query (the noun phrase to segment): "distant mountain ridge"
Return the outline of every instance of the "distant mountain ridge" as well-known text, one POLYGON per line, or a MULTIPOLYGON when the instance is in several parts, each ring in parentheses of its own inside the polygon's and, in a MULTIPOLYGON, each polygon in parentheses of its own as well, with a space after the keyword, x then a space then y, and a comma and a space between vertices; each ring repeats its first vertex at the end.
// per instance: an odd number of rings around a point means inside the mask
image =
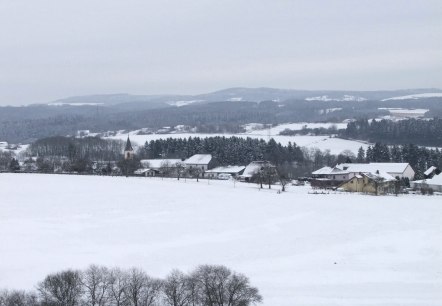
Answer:
POLYGON ((169 94, 159 95, 135 95, 123 93, 116 94, 90 95, 69 97, 48 103, 50 105, 97 105, 142 104, 151 104, 156 107, 172 105, 173 106, 181 106, 198 103, 205 103, 225 101, 248 101, 253 102, 272 101, 276 101, 280 102, 288 100, 325 101, 360 101, 373 100, 377 101, 397 98, 395 97, 412 96, 416 99, 415 95, 421 98, 434 97, 426 94, 441 94, 442 90, 433 88, 421 89, 388 90, 372 91, 332 90, 304 90, 282 89, 262 87, 260 88, 252 88, 238 87, 225 89, 209 93, 193 95, 173 95, 169 94))

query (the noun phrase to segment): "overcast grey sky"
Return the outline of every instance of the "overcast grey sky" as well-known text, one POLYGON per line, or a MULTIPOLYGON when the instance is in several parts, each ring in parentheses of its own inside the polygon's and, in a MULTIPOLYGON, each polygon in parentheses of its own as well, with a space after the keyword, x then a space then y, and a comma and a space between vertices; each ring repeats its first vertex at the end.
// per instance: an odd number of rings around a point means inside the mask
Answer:
POLYGON ((442 0, 290 0, 157 0, 0 0, 0 105, 43 102, 74 95, 127 92, 137 94, 178 93, 202 93, 235 86, 258 87, 262 86, 297 89, 347 89, 362 90, 434 87, 442 88, 442 0))

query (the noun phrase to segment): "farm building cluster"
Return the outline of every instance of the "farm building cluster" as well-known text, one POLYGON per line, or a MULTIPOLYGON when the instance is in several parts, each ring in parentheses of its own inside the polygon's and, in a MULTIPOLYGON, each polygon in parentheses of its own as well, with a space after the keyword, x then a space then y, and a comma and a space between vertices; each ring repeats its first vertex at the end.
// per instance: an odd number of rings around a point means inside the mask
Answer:
POLYGON ((425 179, 414 181, 415 172, 411 166, 407 163, 345 163, 339 164, 334 167, 323 167, 313 172, 310 181, 313 188, 328 188, 345 191, 366 193, 380 195, 398 193, 405 182, 409 183, 411 190, 422 190, 427 189, 431 192, 442 192, 442 176, 439 169, 433 166, 428 169, 425 173, 425 179))

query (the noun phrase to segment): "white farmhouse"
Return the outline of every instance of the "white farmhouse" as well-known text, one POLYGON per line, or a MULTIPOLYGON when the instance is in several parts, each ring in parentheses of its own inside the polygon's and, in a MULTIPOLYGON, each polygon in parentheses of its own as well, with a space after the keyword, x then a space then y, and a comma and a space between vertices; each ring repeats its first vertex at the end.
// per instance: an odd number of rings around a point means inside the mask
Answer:
POLYGON ((327 166, 322 168, 321 168, 313 172, 312 173, 312 177, 316 179, 326 179, 340 181, 345 181, 349 179, 349 172, 345 170, 340 169, 336 167, 332 168, 327 166))
POLYGON ((144 159, 140 161, 140 162, 143 167, 144 168, 148 168, 158 170, 161 168, 166 167, 174 167, 177 163, 182 163, 181 159, 144 159))
POLYGON ((212 159, 212 155, 210 154, 195 154, 184 161, 184 164, 190 169, 194 168, 198 168, 202 170, 203 172, 207 171, 209 167, 209 163, 210 163, 212 159))
POLYGON ((145 159, 140 161, 141 165, 142 165, 143 169, 139 169, 141 173, 136 173, 134 174, 149 176, 155 176, 160 174, 162 175, 166 175, 176 170, 177 166, 182 164, 184 165, 181 159, 145 159))

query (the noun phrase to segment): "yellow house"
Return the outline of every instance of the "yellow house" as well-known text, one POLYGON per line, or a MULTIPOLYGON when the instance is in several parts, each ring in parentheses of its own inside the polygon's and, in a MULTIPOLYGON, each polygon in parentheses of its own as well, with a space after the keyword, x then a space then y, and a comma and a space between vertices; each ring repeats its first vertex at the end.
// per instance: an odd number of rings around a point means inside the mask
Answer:
POLYGON ((341 184, 339 187, 345 191, 354 192, 360 192, 373 194, 377 195, 381 194, 392 193, 394 192, 395 183, 396 179, 386 173, 382 174, 376 173, 377 174, 369 173, 360 173, 349 180, 341 184))

